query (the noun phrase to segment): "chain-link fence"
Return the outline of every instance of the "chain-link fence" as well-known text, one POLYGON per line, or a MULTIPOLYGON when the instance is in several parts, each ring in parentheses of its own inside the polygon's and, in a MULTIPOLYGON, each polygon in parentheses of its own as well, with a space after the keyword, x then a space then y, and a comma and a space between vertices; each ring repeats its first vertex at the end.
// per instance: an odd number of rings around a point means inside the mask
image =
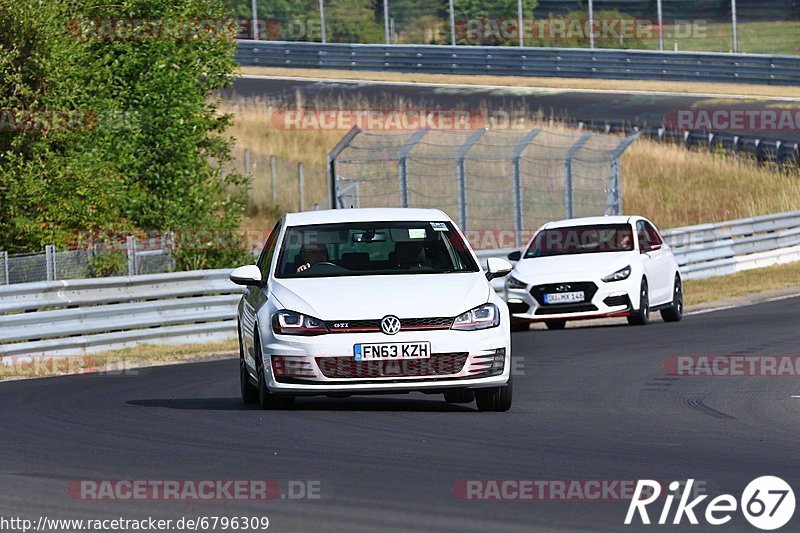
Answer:
POLYGON ((100 277, 162 273, 175 271, 175 261, 172 251, 171 237, 167 235, 159 238, 141 239, 131 236, 120 243, 93 243, 79 249, 57 251, 53 245, 46 246, 44 252, 11 254, 0 250, 0 285, 69 279, 80 279, 100 277))
POLYGON ((520 246, 525 231, 534 229, 549 220, 594 215, 622 213, 620 156, 637 136, 621 137, 584 132, 571 133, 542 129, 505 131, 484 129, 469 131, 418 130, 414 132, 382 133, 364 131, 354 128, 331 154, 332 195, 338 207, 429 207, 442 209, 466 231, 512 230, 516 236, 514 245, 520 246))
POLYGON ((250 189, 248 197, 248 215, 255 216, 264 214, 275 216, 288 212, 314 210, 328 207, 325 175, 327 171, 322 167, 316 167, 278 157, 272 154, 242 146, 237 144, 232 151, 232 162, 238 170, 250 178, 250 189))
POLYGON ((227 0, 229 13, 241 21, 242 37, 266 40, 340 43, 421 44, 598 48, 761 53, 780 55, 800 53, 800 0, 631 0, 521 0, 517 2, 488 3, 483 0, 471 0, 427 2, 422 0, 386 0, 373 2, 356 0, 287 0, 279 3, 266 0, 227 0))

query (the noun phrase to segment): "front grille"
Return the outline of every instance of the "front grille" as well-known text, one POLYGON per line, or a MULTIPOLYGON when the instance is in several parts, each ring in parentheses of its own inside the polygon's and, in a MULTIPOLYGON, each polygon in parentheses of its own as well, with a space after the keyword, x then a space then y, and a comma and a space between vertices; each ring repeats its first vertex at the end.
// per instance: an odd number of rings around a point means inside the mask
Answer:
MULTIPOLYGON (((371 319, 367 320, 336 320, 326 321, 326 325, 331 333, 375 332, 380 332, 380 319, 371 319)), ((450 317, 435 317, 427 318, 410 318, 400 319, 401 323, 401 331, 413 331, 443 329, 449 329, 453 322, 454 318, 450 317)))
MULTIPOLYGON (((558 283, 539 285, 533 287, 530 292, 540 306, 554 307, 566 305, 564 304, 547 304, 544 300, 544 295, 552 293, 584 292, 584 302, 591 302, 598 289, 595 283, 591 282, 566 282, 564 283, 558 283)), ((580 304, 580 301, 570 305, 580 304)))
POLYGON ((598 311, 597 307, 592 304, 581 303, 577 304, 550 305, 538 308, 535 313, 537 315, 550 315, 566 313, 576 313, 598 311))
POLYGON ((627 295, 620 295, 618 296, 609 296, 603 301, 606 306, 610 307, 625 306, 629 306, 629 300, 627 295))
POLYGON ((450 375, 459 373, 467 361, 468 353, 444 353, 440 354, 432 354, 429 359, 412 359, 389 361, 356 361, 352 356, 336 357, 317 357, 316 362, 322 373, 326 378, 339 379, 364 379, 386 377, 417 377, 450 375))

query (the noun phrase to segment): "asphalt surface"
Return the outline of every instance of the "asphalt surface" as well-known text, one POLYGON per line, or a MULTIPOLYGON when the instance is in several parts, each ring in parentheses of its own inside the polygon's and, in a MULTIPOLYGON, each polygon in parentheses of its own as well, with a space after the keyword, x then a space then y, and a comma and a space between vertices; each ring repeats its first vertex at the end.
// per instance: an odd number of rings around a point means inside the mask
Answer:
MULTIPOLYGON (((300 398, 294 411, 262 411, 239 402, 236 359, 144 369, 127 376, 89 375, 0 383, 0 516, 75 518, 218 516, 268 516, 274 531, 425 531, 637 530, 622 526, 628 503, 617 501, 464 501, 454 497, 453 488, 461 479, 599 480, 702 480, 710 494, 739 494, 752 478, 776 474, 800 489, 800 397, 798 378, 671 377, 663 366, 672 355, 797 355, 800 338, 797 317, 798 297, 785 300, 690 316, 679 324, 654 323, 647 327, 600 325, 556 331, 534 330, 513 335, 513 353, 517 361, 514 407, 507 413, 479 413, 471 406, 452 406, 437 397, 418 394, 380 397, 300 398), (320 499, 297 501, 278 499, 268 502, 84 501, 67 496, 69 481, 86 479, 272 479, 286 487, 291 479, 320 481, 320 499)), ((740 513, 723 530, 752 530, 740 513)), ((693 531, 713 529, 702 524, 693 531)))
MULTIPOLYGON (((798 109, 800 105, 797 101, 788 102, 783 99, 758 99, 670 94, 656 94, 605 91, 601 92, 513 87, 448 86, 331 80, 319 81, 273 78, 237 78, 232 88, 223 92, 225 98, 261 99, 283 102, 291 107, 299 103, 305 106, 330 106, 378 109, 397 109, 398 103, 422 109, 486 110, 491 113, 503 111, 514 117, 534 117, 538 115, 589 122, 594 121, 656 127, 660 126, 668 114, 674 118, 677 111, 702 109, 707 110, 757 110, 781 108, 798 109)), ((740 135, 748 135, 792 141, 800 141, 800 132, 796 129, 785 129, 778 131, 736 131, 740 135)), ((663 91, 670 91, 669 83, 665 83, 663 91)), ((496 114, 502 122, 507 115, 496 114)), ((508 128, 508 121, 498 124, 508 128)))

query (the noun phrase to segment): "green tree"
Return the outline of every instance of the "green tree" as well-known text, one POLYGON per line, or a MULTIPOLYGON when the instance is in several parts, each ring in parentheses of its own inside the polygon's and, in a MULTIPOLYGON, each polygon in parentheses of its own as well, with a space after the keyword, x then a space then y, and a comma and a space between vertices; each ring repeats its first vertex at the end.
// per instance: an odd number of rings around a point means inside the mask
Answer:
MULTIPOLYGON (((230 117, 218 114, 214 93, 229 84, 235 65, 233 58, 235 28, 213 28, 192 23, 197 20, 219 20, 226 15, 223 4, 214 0, 75 0, 60 2, 45 0, 20 0, 0 6, 0 109, 23 113, 61 112, 79 117, 75 127, 52 124, 45 128, 0 132, 0 247, 12 251, 39 250, 47 242, 65 246, 77 232, 107 232, 187 230, 229 230, 237 227, 243 208, 244 179, 236 173, 221 177, 221 165, 229 159, 230 141, 224 133, 230 117), (123 38, 111 20, 161 20, 165 24, 146 24, 123 38)), ((214 249, 195 251, 209 267, 240 261, 241 253, 235 246, 220 252, 214 249)))

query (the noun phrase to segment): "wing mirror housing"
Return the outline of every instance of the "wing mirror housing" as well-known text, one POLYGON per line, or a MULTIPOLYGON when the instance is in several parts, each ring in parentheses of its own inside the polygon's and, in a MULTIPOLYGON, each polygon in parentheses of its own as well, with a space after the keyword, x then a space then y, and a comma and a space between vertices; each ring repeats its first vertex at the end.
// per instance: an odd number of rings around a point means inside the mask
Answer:
POLYGON ((507 255, 507 259, 510 261, 520 261, 522 256, 522 252, 518 250, 512 252, 507 255))
POLYGON ((230 280, 237 285, 262 287, 264 284, 260 269, 255 265, 246 265, 234 269, 229 275, 230 280))
POLYGON ((491 257, 487 259, 487 271, 486 276, 488 281, 498 278, 506 276, 512 271, 513 267, 507 260, 501 258, 491 257))

